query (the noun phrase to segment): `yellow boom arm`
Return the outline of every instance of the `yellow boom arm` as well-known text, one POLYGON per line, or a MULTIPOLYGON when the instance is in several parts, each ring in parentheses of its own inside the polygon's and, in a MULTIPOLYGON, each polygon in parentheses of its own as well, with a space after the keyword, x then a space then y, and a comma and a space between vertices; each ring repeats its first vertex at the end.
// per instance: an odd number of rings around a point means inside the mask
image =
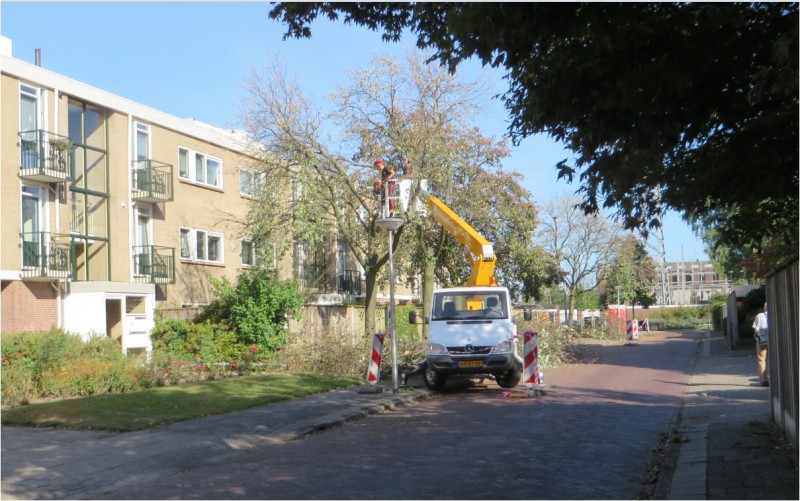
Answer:
POLYGON ((439 199, 433 196, 429 196, 427 203, 435 219, 467 249, 468 258, 472 264, 472 270, 466 286, 483 286, 496 285, 494 274, 496 259, 493 252, 493 245, 439 199))

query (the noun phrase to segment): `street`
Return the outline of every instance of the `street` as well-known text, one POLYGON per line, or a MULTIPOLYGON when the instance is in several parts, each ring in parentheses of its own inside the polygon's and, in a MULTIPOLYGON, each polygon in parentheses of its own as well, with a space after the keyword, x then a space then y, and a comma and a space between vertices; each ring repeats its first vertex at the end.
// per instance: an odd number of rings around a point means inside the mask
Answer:
POLYGON ((149 478, 143 482, 115 484, 111 489, 95 492, 91 497, 118 499, 389 499, 629 499, 637 497, 659 435, 675 423, 700 336, 696 333, 661 332, 641 335, 639 346, 606 345, 599 348, 597 363, 571 365, 545 371, 548 394, 537 398, 504 398, 502 389, 493 384, 451 391, 440 397, 349 423, 295 441, 256 448, 216 463, 183 464, 181 473, 149 478))

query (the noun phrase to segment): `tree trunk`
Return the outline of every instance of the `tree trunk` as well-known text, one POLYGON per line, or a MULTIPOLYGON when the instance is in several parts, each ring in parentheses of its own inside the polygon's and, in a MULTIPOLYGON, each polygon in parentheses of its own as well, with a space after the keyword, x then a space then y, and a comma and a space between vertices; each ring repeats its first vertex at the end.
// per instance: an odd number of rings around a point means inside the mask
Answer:
MULTIPOLYGON (((435 276, 434 272, 435 266, 433 259, 429 257, 426 261, 423 276, 422 300, 423 314, 422 313, 423 319, 430 316, 432 301, 432 296, 435 286, 435 276)), ((429 331, 429 323, 423 323, 423 340, 427 340, 429 331)))

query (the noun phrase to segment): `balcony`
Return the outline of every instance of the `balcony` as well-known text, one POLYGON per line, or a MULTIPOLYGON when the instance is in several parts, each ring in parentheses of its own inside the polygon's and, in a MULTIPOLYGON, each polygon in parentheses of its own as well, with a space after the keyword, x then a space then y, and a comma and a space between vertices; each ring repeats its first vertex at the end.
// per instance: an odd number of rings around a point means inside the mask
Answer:
POLYGON ((39 280, 44 281, 58 279, 68 279, 72 277, 70 262, 70 244, 66 241, 60 241, 48 232, 21 233, 22 243, 22 264, 21 279, 26 280, 39 280))
POLYGON ((338 292, 344 294, 354 295, 356 296, 361 295, 361 275, 359 271, 355 270, 344 270, 339 273, 338 280, 338 292))
POLYGON ((19 133, 20 140, 19 144, 20 150, 20 167, 19 176, 23 179, 41 182, 56 183, 69 181, 71 177, 71 157, 72 143, 67 137, 58 135, 42 130, 32 130, 19 133))
POLYGON ((136 160, 132 162, 132 200, 141 202, 157 203, 173 201, 173 186, 172 165, 148 159, 143 160, 136 160))
POLYGON ((162 284, 175 284, 175 248, 154 246, 146 245, 148 246, 134 246, 133 249, 134 282, 139 283, 162 284))

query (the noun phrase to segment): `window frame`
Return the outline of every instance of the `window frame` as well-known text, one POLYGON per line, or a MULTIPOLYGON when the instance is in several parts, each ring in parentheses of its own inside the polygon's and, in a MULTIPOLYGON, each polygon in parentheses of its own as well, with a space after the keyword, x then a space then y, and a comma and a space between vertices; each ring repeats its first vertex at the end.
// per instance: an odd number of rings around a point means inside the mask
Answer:
POLYGON ((178 146, 178 176, 181 181, 214 189, 224 190, 224 163, 221 158, 183 146, 178 146), (209 183, 209 161, 216 164, 216 184, 209 183), (183 153, 186 155, 186 168, 185 172, 182 170, 181 159, 183 153), (201 167, 202 179, 198 179, 198 166, 201 167), (198 161, 202 162, 199 166, 198 161))
POLYGON ((224 234, 206 230, 181 226, 179 229, 179 254, 181 262, 190 262, 204 264, 215 264, 224 265, 224 234), (186 236, 186 241, 188 245, 189 257, 183 256, 183 248, 182 241, 184 233, 186 236), (217 259, 210 259, 212 249, 216 248, 217 259), (211 244, 216 241, 216 245, 211 244))
POLYGON ((255 169, 242 166, 239 166, 239 192, 242 197, 253 198, 258 196, 265 183, 266 178, 266 174, 255 169), (242 176, 244 173, 247 177, 247 186, 243 186, 243 181, 242 176))

